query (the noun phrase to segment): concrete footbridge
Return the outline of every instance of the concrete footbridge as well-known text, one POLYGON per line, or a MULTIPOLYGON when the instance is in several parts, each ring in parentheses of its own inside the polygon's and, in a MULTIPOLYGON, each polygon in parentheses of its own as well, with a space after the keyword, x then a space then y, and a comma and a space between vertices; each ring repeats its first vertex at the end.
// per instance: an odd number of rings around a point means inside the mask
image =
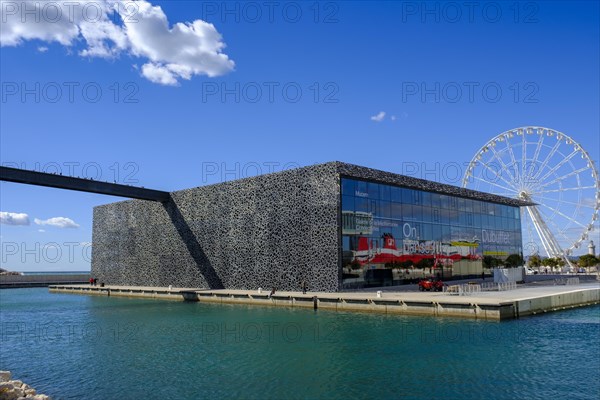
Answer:
POLYGON ((4 181, 25 184, 57 188, 92 193, 160 202, 167 202, 171 196, 168 192, 108 182, 98 181, 91 179, 80 178, 42 172, 26 170, 2 166, 0 168, 0 181, 4 181))

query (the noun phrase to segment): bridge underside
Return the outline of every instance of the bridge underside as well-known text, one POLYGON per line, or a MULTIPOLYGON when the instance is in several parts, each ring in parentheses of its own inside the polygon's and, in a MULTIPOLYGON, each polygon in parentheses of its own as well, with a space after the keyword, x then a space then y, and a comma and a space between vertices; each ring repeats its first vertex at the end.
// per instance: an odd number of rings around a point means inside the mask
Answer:
POLYGON ((122 197, 162 202, 167 202, 170 197, 169 192, 155 190, 113 183, 104 182, 66 176, 6 167, 2 166, 0 169, 0 180, 10 182, 57 188, 122 197))

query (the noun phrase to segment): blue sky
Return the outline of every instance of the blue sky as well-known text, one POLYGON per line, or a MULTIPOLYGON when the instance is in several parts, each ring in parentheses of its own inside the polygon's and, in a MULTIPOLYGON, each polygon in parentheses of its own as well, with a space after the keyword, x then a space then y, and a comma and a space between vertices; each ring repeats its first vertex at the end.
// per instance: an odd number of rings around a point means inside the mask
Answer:
MULTIPOLYGON (((338 160, 459 185, 461 180, 443 165, 468 163, 479 148, 498 133, 521 126, 540 125, 562 131, 577 140, 597 164, 599 157, 599 60, 599 2, 481 2, 472 10, 460 2, 243 2, 159 1, 113 4, 122 14, 109 13, 109 20, 57 18, 49 6, 37 16, 23 13, 19 1, 2 1, 0 156, 2 165, 51 170, 57 166, 66 174, 96 177, 170 191, 251 175, 289 167, 338 160), (164 16, 169 24, 166 31, 155 24, 143 24, 151 16, 164 16)), ((26 215, 30 224, 2 223, 2 267, 17 270, 89 270, 88 243, 92 241, 92 207, 120 200, 112 197, 6 183, 0 183, 1 212, 26 215), (58 243, 62 256, 48 249, 58 243), (74 249, 74 257, 68 257, 69 245, 74 249)), ((93 12, 113 2, 79 2, 93 12)))

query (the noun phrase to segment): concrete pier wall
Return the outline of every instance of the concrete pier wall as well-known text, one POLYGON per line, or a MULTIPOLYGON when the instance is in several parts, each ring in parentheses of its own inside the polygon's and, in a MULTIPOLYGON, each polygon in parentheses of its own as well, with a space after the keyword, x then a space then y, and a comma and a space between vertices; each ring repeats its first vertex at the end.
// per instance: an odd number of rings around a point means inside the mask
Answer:
POLYGON ((596 284, 586 284, 579 287, 557 286, 547 288, 521 289, 510 292, 487 293, 482 296, 453 296, 440 293, 383 293, 379 298, 377 294, 368 292, 356 293, 324 293, 278 292, 270 297, 266 292, 235 290, 200 290, 191 288, 137 287, 113 286, 104 287, 82 286, 51 286, 49 292, 113 296, 117 296, 186 301, 195 301, 209 303, 288 307, 296 307, 354 312, 373 312, 403 315, 416 315, 438 317, 455 317, 492 320, 503 320, 586 305, 600 304, 600 286, 596 284))
POLYGON ((551 311, 562 310, 583 305, 600 303, 600 290, 577 290, 577 291, 561 293, 554 295, 515 301, 515 305, 518 315, 519 316, 524 316, 551 311))

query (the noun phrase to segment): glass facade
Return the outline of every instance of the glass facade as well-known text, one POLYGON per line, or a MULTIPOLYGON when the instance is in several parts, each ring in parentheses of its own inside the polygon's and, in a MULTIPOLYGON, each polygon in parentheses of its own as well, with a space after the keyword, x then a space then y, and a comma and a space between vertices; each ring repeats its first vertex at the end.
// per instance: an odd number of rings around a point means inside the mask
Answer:
POLYGON ((343 258, 343 283, 345 287, 388 284, 398 280, 410 280, 429 275, 441 277, 480 275, 484 267, 484 256, 504 259, 511 254, 521 254, 521 226, 519 207, 499 204, 430 192, 347 178, 341 178, 341 207, 343 258))

